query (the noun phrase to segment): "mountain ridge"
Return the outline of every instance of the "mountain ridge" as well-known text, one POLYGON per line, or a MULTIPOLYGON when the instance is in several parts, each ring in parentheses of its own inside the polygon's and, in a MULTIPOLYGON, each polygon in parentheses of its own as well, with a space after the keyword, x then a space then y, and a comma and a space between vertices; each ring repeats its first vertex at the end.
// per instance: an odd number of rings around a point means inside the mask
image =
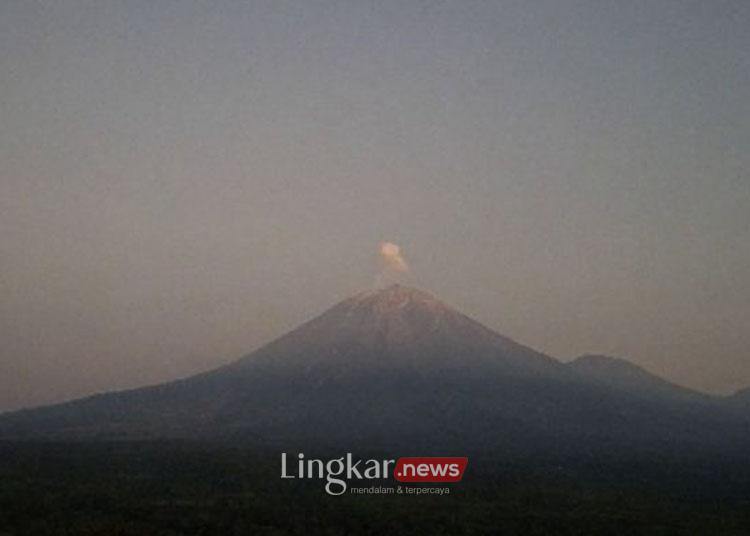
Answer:
MULTIPOLYGON (((648 390, 670 382, 638 373, 635 384, 623 383, 621 374, 592 375, 585 359, 571 366, 504 337, 425 292, 395 284, 384 289, 357 294, 338 303, 297 328, 232 363, 198 375, 149 387, 100 395, 53 406, 0 415, 0 438, 97 439, 180 438, 245 441, 290 445, 366 446, 370 448, 421 447, 424 453, 466 449, 523 452, 540 448, 574 452, 580 449, 729 448, 750 443, 746 422, 698 397, 654 394, 648 390)), ((615 370, 642 370, 616 361, 615 370)))

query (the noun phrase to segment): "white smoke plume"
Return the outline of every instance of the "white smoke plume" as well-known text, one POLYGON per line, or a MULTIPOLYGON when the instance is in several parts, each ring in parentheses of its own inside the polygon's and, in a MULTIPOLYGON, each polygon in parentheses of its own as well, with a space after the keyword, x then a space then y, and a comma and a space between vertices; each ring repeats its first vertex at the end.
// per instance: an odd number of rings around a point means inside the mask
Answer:
POLYGON ((401 249, 396 243, 385 241, 380 243, 380 249, 379 247, 380 254, 387 268, 396 272, 409 272, 409 266, 401 253, 401 249))

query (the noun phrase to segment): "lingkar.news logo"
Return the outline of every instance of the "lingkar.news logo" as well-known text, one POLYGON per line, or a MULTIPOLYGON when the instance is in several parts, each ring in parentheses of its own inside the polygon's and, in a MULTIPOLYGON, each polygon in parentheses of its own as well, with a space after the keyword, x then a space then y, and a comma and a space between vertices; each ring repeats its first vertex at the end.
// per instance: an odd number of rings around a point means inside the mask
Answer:
MULTIPOLYGON (((287 453, 281 453, 281 479, 318 479, 326 481, 325 490, 329 495, 341 495, 349 489, 349 482, 353 480, 384 480, 392 476, 399 483, 453 483, 461 481, 468 462, 467 457, 402 457, 397 460, 391 459, 355 459, 350 452, 341 457, 326 460, 305 457, 304 453, 298 453, 296 463, 287 459, 287 453)), ((387 492, 394 493, 393 488, 388 488, 387 492)))

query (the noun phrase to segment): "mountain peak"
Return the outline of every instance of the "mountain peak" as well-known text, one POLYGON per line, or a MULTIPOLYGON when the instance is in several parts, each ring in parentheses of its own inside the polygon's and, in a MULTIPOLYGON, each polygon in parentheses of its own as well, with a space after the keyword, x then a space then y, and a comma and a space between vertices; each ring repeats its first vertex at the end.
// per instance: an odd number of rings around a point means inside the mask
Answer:
POLYGON ((489 329, 444 303, 428 292, 399 284, 394 284, 384 288, 365 291, 344 300, 298 328, 237 362, 239 366, 253 366, 259 364, 286 370, 303 370, 307 375, 317 370, 339 377, 350 373, 363 374, 374 372, 408 370, 427 375, 449 369, 474 370, 478 374, 488 370, 504 370, 509 373, 557 373, 562 365, 553 359, 523 346, 489 329))
POLYGON ((425 309, 431 309, 437 311, 446 311, 452 309, 431 294, 422 290, 398 284, 394 284, 384 288, 363 292, 344 302, 350 306, 359 307, 366 307, 376 311, 383 312, 394 311, 402 309, 408 306, 415 306, 425 309))

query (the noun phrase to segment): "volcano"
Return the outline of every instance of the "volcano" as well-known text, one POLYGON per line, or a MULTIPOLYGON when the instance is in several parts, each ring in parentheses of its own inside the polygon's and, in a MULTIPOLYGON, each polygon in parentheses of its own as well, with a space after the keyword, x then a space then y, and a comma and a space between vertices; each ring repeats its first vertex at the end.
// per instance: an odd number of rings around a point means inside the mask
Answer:
POLYGON ((409 447, 425 452, 468 451, 508 451, 682 448, 743 448, 750 443, 747 421, 721 399, 679 388, 679 396, 663 396, 665 383, 640 373, 623 376, 624 365, 591 367, 591 360, 568 365, 504 337, 459 312, 424 291, 396 285, 381 290, 362 293, 345 300, 286 335, 228 365, 206 373, 160 385, 98 395, 58 405, 0 415, 0 438, 107 439, 180 438, 252 442, 266 445, 382 448, 409 447), (649 394, 657 385, 660 397, 649 394))

